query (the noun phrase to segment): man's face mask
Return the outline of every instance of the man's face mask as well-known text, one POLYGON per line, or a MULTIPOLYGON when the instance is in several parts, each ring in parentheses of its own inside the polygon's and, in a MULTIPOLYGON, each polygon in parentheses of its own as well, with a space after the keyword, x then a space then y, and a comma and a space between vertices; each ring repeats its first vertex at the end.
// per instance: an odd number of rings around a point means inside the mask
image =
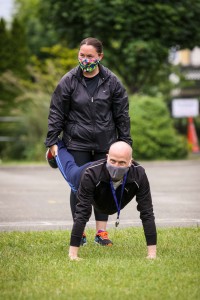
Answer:
POLYGON ((86 72, 90 72, 94 71, 100 61, 101 60, 96 59, 92 59, 80 58, 79 56, 79 64, 82 70, 86 72))
POLYGON ((110 165, 107 161, 106 167, 109 173, 111 178, 113 181, 117 181, 121 180, 128 171, 129 169, 129 167, 117 167, 111 164, 110 165))

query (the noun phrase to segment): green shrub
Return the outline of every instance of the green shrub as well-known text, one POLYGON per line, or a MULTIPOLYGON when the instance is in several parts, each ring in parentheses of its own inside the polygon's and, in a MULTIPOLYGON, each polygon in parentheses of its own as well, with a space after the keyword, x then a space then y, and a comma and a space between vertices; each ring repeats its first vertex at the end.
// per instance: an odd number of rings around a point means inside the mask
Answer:
POLYGON ((1 157, 4 161, 12 159, 17 160, 40 161, 44 161, 46 148, 44 144, 44 141, 46 137, 49 106, 49 95, 41 92, 35 93, 31 92, 27 93, 17 99, 26 103, 20 113, 21 118, 19 122, 6 125, 6 126, 11 125, 13 126, 12 131, 14 137, 14 141, 12 142, 3 143, 3 147, 1 148, 1 157))
POLYGON ((77 57, 76 59, 77 50, 65 48, 59 45, 54 45, 53 47, 40 49, 45 56, 46 54, 46 59, 40 60, 36 57, 31 57, 31 65, 27 66, 28 77, 24 79, 9 71, 4 72, 0 77, 0 86, 1 90, 0 95, 0 101, 1 117, 8 116, 17 117, 21 120, 18 122, 6 123, 0 122, 0 136, 7 136, 12 139, 12 142, 0 142, 0 160, 4 161, 11 160, 44 161, 46 149, 44 142, 46 137, 48 120, 49 107, 51 96, 58 82, 64 74, 77 64, 77 57))
POLYGON ((135 95, 130 98, 130 106, 131 128, 131 134, 133 139, 133 143, 134 157, 136 160, 140 159, 144 160, 159 159, 178 159, 185 158, 188 152, 187 147, 187 142, 186 138, 178 134, 175 129, 173 125, 173 121, 170 116, 168 109, 164 101, 161 97, 153 97, 145 96, 135 95))

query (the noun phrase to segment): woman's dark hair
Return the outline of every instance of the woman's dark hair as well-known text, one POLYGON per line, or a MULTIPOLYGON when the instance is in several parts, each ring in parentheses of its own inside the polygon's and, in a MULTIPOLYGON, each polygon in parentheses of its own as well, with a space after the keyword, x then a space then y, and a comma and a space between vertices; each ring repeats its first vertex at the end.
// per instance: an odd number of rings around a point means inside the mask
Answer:
POLYGON ((93 46, 96 50, 98 54, 101 54, 103 51, 103 46, 101 41, 95 38, 89 37, 87 38, 85 38, 80 44, 80 48, 83 45, 89 45, 93 46))

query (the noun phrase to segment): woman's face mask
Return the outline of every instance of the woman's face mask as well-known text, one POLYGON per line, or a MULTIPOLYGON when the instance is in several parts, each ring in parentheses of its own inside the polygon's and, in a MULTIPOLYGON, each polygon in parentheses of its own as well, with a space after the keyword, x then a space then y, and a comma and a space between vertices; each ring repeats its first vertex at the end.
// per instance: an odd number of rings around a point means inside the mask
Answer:
POLYGON ((81 68, 84 72, 90 72, 94 71, 98 64, 99 64, 100 60, 96 59, 91 59, 83 58, 79 57, 79 64, 81 68))
POLYGON ((121 180, 128 171, 129 169, 129 167, 117 167, 111 164, 110 165, 107 161, 106 167, 109 173, 111 178, 113 181, 117 181, 121 180))

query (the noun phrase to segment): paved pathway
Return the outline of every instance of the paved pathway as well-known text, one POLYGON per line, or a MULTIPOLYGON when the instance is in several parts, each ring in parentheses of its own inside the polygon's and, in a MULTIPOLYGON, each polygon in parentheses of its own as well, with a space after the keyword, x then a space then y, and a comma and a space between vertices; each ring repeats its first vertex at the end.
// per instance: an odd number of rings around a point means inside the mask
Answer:
MULTIPOLYGON (((72 225, 72 221, 69 202, 69 197, 70 189, 62 176, 57 169, 51 169, 48 165, 38 166, 27 166, 0 166, 0 231, 7 231, 20 230, 24 231, 31 230, 70 229, 72 225)), ((150 182, 153 200, 157 226, 199 226, 200 222, 200 159, 193 159, 195 160, 178 161, 150 162, 143 162, 142 164, 145 168, 150 182)), ((136 202, 134 199, 121 213, 121 227, 126 226, 141 226, 141 222, 139 218, 139 214, 136 208, 136 202)), ((114 226, 116 215, 109 217, 108 228, 114 226)), ((92 227, 96 226, 93 214, 87 226, 92 227)))

